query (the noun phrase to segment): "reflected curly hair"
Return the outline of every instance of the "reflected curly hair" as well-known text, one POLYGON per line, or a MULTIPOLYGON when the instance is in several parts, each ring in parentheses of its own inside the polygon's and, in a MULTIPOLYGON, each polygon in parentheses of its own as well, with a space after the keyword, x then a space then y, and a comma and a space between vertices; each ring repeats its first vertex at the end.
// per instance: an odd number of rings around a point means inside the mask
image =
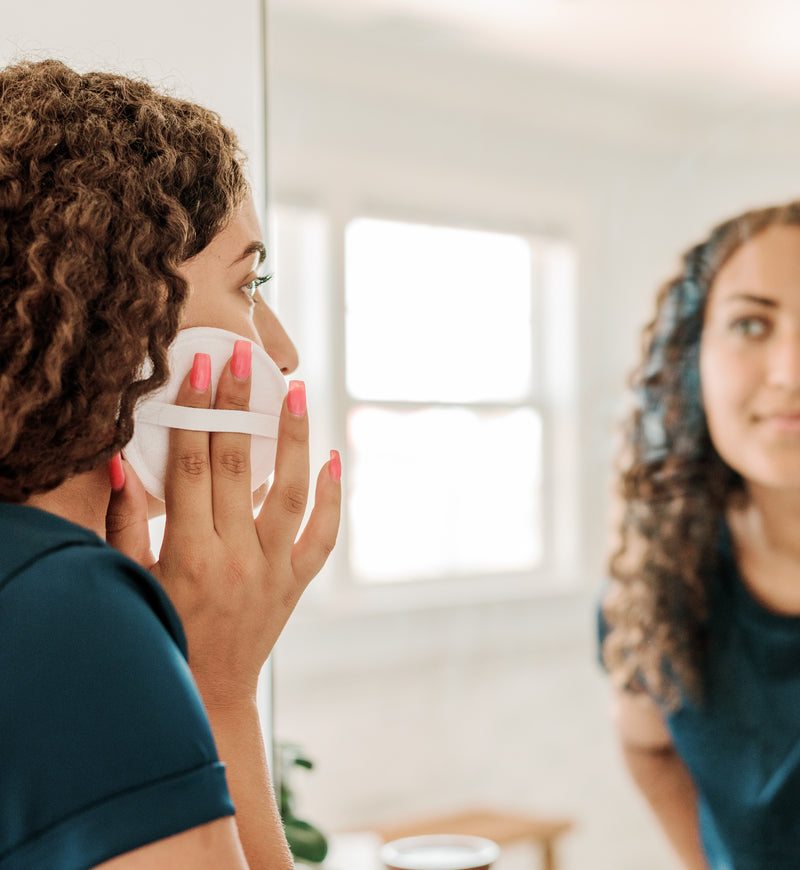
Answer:
POLYGON ((703 406, 699 369, 700 346, 707 298, 718 271, 742 244, 774 225, 800 225, 800 201, 748 212, 718 225, 707 239, 684 254, 681 273, 661 287, 656 300, 656 315, 643 331, 642 358, 629 381, 634 401, 619 462, 618 492, 622 513, 618 530, 619 545, 608 562, 611 583, 602 605, 607 631, 603 646, 603 659, 617 688, 637 693, 647 692, 671 711, 681 706, 685 698, 701 702, 707 642, 705 629, 710 588, 719 567, 719 546, 725 508, 744 493, 743 479, 721 459, 710 438, 703 406))
POLYGON ((189 287, 177 271, 182 262, 201 251, 230 219, 249 191, 235 134, 224 127, 217 113, 155 91, 149 84, 118 75, 94 72, 81 75, 56 60, 20 63, 0 70, 0 457, 0 500, 16 502, 54 487, 72 475, 95 468, 121 449, 133 435, 132 407, 141 396, 163 384, 168 375, 166 349, 175 336, 189 287), (151 375, 142 374, 148 355, 153 364, 151 375))

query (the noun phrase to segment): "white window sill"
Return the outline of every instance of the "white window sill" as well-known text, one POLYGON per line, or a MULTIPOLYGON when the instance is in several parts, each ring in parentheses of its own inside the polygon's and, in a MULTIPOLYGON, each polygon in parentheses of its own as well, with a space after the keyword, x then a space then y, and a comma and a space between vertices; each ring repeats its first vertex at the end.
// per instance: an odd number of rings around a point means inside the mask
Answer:
POLYGON ((479 659, 505 655, 526 656, 580 648, 583 656, 593 641, 596 588, 572 587, 530 591, 525 595, 514 594, 486 596, 455 596, 451 587, 448 597, 423 596, 400 607, 398 598, 362 597, 359 601, 337 602, 336 606, 321 607, 318 602, 302 601, 283 633, 275 652, 281 674, 295 680, 337 678, 343 674, 374 673, 381 669, 425 667, 450 660, 479 659))

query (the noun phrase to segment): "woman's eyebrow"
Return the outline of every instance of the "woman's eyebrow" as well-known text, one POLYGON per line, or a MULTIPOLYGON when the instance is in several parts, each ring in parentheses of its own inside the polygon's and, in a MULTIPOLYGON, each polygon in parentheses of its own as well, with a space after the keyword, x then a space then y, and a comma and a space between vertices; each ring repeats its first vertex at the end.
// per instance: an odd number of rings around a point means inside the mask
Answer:
POLYGON ((773 299, 745 292, 742 292, 729 296, 723 300, 725 304, 731 303, 744 302, 752 303, 770 307, 777 307, 777 302, 773 299))
POLYGON ((260 241, 253 241, 247 245, 243 252, 230 266, 234 266, 253 254, 256 253, 260 256, 257 265, 261 265, 265 261, 267 252, 264 244, 260 241))

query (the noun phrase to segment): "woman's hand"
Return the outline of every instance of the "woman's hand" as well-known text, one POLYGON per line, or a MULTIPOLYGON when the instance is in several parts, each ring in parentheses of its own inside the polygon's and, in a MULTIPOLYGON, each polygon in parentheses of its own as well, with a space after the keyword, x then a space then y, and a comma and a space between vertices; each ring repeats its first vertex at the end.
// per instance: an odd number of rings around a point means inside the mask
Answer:
MULTIPOLYGON (((189 663, 207 708, 235 706, 254 697, 259 673, 306 586, 323 566, 335 542, 338 529, 341 497, 339 456, 334 452, 318 476, 314 506, 302 535, 298 537, 307 502, 309 483, 308 432, 304 385, 293 381, 281 412, 274 482, 258 515, 254 520, 251 495, 250 435, 172 430, 166 482, 166 523, 163 545, 157 563, 149 553, 149 543, 142 540, 143 517, 147 518, 144 491, 127 464, 124 489, 112 493, 106 537, 110 543, 149 568, 163 586, 181 618, 188 641, 189 663)), ((249 346, 235 351, 233 369, 245 376, 235 377, 228 362, 220 377, 214 407, 247 411, 250 393, 249 346)), ((211 403, 207 358, 200 354, 178 393, 177 404, 208 409, 211 403)))

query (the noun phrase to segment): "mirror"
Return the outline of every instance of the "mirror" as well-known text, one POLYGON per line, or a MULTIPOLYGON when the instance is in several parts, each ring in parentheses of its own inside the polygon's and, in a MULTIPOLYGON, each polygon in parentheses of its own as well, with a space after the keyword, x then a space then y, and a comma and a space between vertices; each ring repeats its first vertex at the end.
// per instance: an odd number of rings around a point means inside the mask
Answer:
MULTIPOLYGON (((528 572, 527 585, 515 586, 501 573, 470 577, 369 585, 354 577, 352 525, 346 526, 333 564, 307 594, 276 656, 276 733, 301 745, 317 767, 298 776, 298 812, 329 831, 376 827, 470 806, 498 806, 541 815, 568 816, 577 824, 559 847, 564 868, 676 868, 676 863, 622 769, 608 719, 606 685, 595 660, 592 612, 604 565, 614 424, 622 408, 625 376, 635 359, 639 330, 651 313, 656 288, 672 273, 680 253, 716 222, 745 208, 794 198, 800 145, 800 61, 793 43, 798 11, 788 2, 628 2, 624 0, 456 3, 443 0, 270 0, 268 21, 269 177, 276 236, 278 305, 301 349, 322 450, 329 443, 352 451, 344 473, 351 499, 360 486, 351 415, 356 399, 346 388, 348 228, 357 218, 485 231, 566 245, 574 254, 574 305, 563 314, 575 351, 552 366, 568 383, 569 407, 544 406, 562 422, 549 436, 563 452, 544 464, 545 483, 565 498, 542 515, 563 517, 544 533, 560 583, 548 584, 547 567, 528 572)), ((478 484, 486 465, 481 459, 463 473, 478 484)), ((418 499, 443 500, 447 493, 431 487, 418 499)), ((414 295, 399 288, 392 303, 401 306, 414 295)), ((454 330, 445 324, 437 334, 446 348, 454 330)), ((421 321, 432 314, 417 300, 421 321)), ((487 318, 493 296, 486 285, 487 318)))

